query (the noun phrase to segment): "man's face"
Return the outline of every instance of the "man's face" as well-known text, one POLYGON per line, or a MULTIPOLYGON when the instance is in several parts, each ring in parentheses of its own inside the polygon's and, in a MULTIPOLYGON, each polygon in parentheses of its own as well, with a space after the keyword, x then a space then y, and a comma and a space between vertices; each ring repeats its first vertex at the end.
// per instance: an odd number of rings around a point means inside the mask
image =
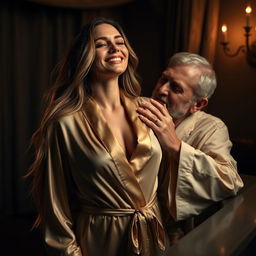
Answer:
POLYGON ((182 65, 182 66, 171 67, 167 67, 158 81, 152 95, 154 99, 155 99, 166 105, 167 108, 174 121, 182 120, 188 116, 192 111, 192 107, 195 103, 194 98, 194 94, 193 89, 199 78, 201 73, 199 69, 193 66, 185 65, 187 66, 182 65))

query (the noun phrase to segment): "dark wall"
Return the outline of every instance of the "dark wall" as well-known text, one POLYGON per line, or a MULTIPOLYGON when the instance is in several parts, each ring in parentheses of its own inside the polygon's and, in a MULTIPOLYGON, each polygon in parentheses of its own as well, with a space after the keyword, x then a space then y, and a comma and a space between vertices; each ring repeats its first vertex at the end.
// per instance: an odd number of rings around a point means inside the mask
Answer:
MULTIPOLYGON (((246 62, 245 53, 241 52, 235 57, 228 57, 224 55, 222 47, 219 42, 221 41, 221 33, 219 29, 219 34, 218 41, 216 48, 216 54, 214 66, 216 70, 218 81, 218 86, 214 96, 211 100, 208 111, 220 117, 225 121, 229 128, 230 134, 233 139, 237 139, 256 140, 256 120, 255 116, 256 104, 256 66, 252 67, 246 62)), ((244 27, 246 22, 245 11, 244 12, 247 1, 235 0, 226 0, 224 1, 220 1, 220 6, 219 27, 220 28, 223 23, 226 23, 228 27, 228 36, 230 51, 233 54, 239 46, 245 44, 244 27)), ((252 30, 252 39, 255 40, 256 36, 255 26, 256 24, 256 5, 255 1, 251 1, 253 9, 251 23, 253 27, 252 30)))

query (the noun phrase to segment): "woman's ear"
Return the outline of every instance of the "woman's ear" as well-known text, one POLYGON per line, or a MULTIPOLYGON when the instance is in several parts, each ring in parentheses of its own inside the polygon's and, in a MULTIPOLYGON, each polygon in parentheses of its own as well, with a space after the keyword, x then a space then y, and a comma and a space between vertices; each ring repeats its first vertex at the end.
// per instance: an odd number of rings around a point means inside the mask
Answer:
POLYGON ((199 98, 201 99, 195 100, 197 101, 193 103, 190 109, 190 113, 194 113, 200 110, 201 110, 208 105, 208 98, 199 98))

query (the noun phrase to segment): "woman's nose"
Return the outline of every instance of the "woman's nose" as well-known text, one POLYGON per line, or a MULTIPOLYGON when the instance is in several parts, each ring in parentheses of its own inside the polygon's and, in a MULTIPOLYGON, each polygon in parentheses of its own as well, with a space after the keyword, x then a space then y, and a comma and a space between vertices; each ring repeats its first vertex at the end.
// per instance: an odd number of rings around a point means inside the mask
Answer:
POLYGON ((109 52, 111 53, 116 52, 120 51, 119 50, 118 46, 112 43, 111 43, 109 47, 109 52))

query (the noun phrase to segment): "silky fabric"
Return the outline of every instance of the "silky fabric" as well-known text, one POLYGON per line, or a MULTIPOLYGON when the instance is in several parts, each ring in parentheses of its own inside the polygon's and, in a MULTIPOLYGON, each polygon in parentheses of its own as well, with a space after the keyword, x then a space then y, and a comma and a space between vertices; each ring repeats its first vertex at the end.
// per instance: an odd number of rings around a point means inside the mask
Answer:
POLYGON ((149 255, 166 255, 166 246, 168 246, 157 196, 158 180, 158 173, 162 155, 159 143, 153 132, 144 124, 140 120, 136 111, 139 102, 143 98, 128 98, 121 90, 121 101, 133 130, 137 137, 137 146, 129 160, 116 139, 103 115, 99 106, 91 97, 87 100, 81 111, 62 117, 49 128, 48 137, 50 143, 45 164, 45 198, 44 202, 45 216, 44 228, 45 232, 45 239, 49 255, 96 256, 149 255))
POLYGON ((176 133, 181 142, 181 146, 179 162, 175 162, 174 158, 168 153, 163 153, 163 160, 159 189, 159 194, 165 203, 165 207, 169 210, 172 217, 175 221, 185 220, 192 216, 198 215, 214 202, 219 201, 225 198, 236 195, 239 190, 243 187, 243 182, 238 173, 236 162, 231 155, 230 152, 232 146, 227 128, 223 121, 216 117, 202 111, 198 111, 188 117, 177 126, 176 133))

